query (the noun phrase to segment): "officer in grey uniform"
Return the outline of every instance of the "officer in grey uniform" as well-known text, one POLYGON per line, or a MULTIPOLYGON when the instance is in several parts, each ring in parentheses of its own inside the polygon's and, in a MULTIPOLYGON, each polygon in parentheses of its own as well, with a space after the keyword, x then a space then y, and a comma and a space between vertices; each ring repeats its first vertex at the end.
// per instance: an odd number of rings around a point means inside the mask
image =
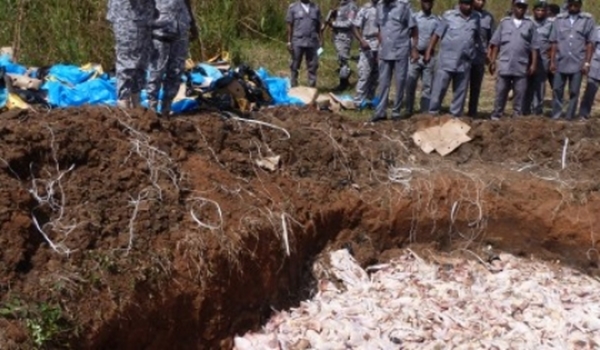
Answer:
POLYGON ((179 89, 181 82, 181 77, 185 69, 185 61, 188 54, 190 34, 195 39, 198 34, 191 8, 190 0, 156 0, 159 16, 153 26, 153 49, 150 59, 148 87, 147 91, 148 95, 149 107, 156 111, 158 107, 159 92, 162 86, 163 92, 161 107, 161 114, 167 117, 170 113, 172 103, 179 89))
POLYGON ((495 20, 491 13, 484 9, 487 0, 473 0, 473 10, 480 15, 481 35, 481 45, 476 50, 476 55, 471 67, 469 87, 469 92, 468 115, 472 117, 477 117, 479 101, 485 70, 486 61, 488 57, 488 50, 489 42, 494 31, 495 24, 495 20))
POLYGON ((374 115, 371 120, 373 122, 386 119, 386 112, 392 77, 394 74, 395 80, 395 99, 392 109, 392 119, 399 119, 401 106, 405 88, 409 59, 416 61, 419 57, 416 49, 418 41, 418 29, 414 20, 408 0, 384 0, 377 5, 377 25, 379 29, 380 42, 379 61, 378 103, 374 115))
POLYGON ((600 83, 600 26, 597 26, 594 38, 595 49, 588 74, 587 84, 580 106, 579 115, 582 120, 586 120, 590 117, 592 108, 600 83))
POLYGON ((481 45, 481 37, 480 16, 472 11, 472 0, 459 0, 459 8, 448 10, 443 14, 441 23, 437 28, 432 38, 424 58, 425 62, 430 62, 436 44, 440 41, 440 49, 437 58, 437 70, 433 81, 431 99, 429 110, 429 114, 439 114, 441 105, 451 81, 453 86, 453 97, 450 108, 450 113, 456 117, 462 115, 466 98, 472 62, 475 58, 475 50, 481 45))
POLYGON ((367 100, 372 100, 376 92, 378 72, 378 52, 379 44, 378 29, 376 25, 377 8, 376 7, 379 0, 369 0, 358 12, 354 22, 353 32, 360 44, 360 53, 358 65, 358 80, 356 86, 356 93, 354 99, 354 103, 358 108, 362 108, 365 104, 367 100))
POLYGON ((156 16, 156 6, 154 0, 108 0, 107 20, 111 22, 115 38, 117 93, 117 105, 122 108, 140 107, 140 93, 145 86, 145 77, 152 45, 151 36, 151 22, 156 16))
POLYGON ((494 75, 496 68, 496 61, 498 57, 498 76, 496 82, 496 96, 491 119, 496 120, 502 116, 507 102, 508 94, 511 88, 514 92, 512 117, 522 115, 522 106, 527 88, 528 77, 534 74, 536 70, 538 49, 537 29, 533 21, 524 16, 528 6, 526 0, 513 0, 513 16, 503 18, 494 33, 490 42, 490 73, 494 75))
POLYGON ((581 12, 582 0, 568 0, 568 12, 559 14, 553 23, 552 31, 550 36, 551 48, 550 70, 554 73, 552 118, 557 119, 563 115, 563 96, 566 83, 569 82, 569 101, 565 117, 570 120, 575 117, 583 75, 588 73, 594 48, 593 44, 595 32, 594 20, 590 14, 581 12))
POLYGON ((528 86, 523 109, 523 114, 528 115, 532 114, 539 115, 543 115, 543 105, 545 97, 546 85, 546 81, 548 78, 550 55, 550 35, 552 27, 552 22, 547 19, 547 2, 539 0, 534 3, 533 12, 534 14, 532 20, 536 27, 537 35, 539 46, 538 59, 536 72, 528 79, 528 86))
POLYGON ((409 68, 406 93, 406 110, 408 115, 412 115, 414 112, 415 95, 419 78, 422 78, 422 85, 420 103, 420 112, 423 113, 429 111, 429 106, 435 61, 431 60, 425 64, 423 59, 430 42, 432 36, 441 20, 438 16, 434 15, 432 11, 434 0, 421 0, 421 11, 413 15, 418 28, 419 38, 417 49, 419 56, 419 61, 409 63, 409 68))
POLYGON ((351 47, 352 43, 353 35, 352 29, 354 20, 358 11, 358 8, 354 0, 340 0, 339 6, 335 11, 335 17, 333 21, 325 24, 331 26, 333 33, 333 41, 338 58, 339 70, 339 84, 333 89, 337 91, 343 91, 349 87, 349 78, 351 71, 349 64, 351 47))
POLYGON ((291 55, 291 86, 298 86, 298 72, 303 57, 305 58, 308 72, 308 85, 316 88, 318 64, 319 65, 317 52, 322 43, 321 32, 321 12, 318 6, 309 0, 298 0, 290 5, 287 11, 286 17, 287 29, 287 48, 291 55))

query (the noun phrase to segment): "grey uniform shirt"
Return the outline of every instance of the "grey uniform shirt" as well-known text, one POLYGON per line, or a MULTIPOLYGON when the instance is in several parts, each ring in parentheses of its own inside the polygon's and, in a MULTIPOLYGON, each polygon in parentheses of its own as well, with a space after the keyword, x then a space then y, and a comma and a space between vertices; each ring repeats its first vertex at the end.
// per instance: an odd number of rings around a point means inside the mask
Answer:
POLYGON ((342 31, 351 31, 354 19, 358 11, 358 8, 356 4, 353 0, 342 0, 342 1, 337 11, 337 15, 335 20, 332 24, 333 32, 342 31))
POLYGON ((373 6, 372 2, 369 2, 359 9, 354 21, 354 25, 361 31, 363 37, 369 44, 371 50, 378 50, 379 46, 378 33, 378 28, 376 24, 377 8, 373 6))
POLYGON ((404 0, 395 0, 387 4, 380 2, 377 6, 377 13, 376 24, 381 34, 381 40, 379 54, 379 58, 383 60, 394 60, 407 59, 410 53, 411 31, 416 25, 408 1, 404 0))
POLYGON ((600 80, 600 26, 598 26, 595 31, 594 37, 595 49, 591 63, 590 70, 588 76, 596 80, 600 80))
POLYGON ((484 64, 486 59, 487 53, 487 49, 492 36, 494 32, 495 22, 493 16, 488 11, 484 10, 476 13, 480 14, 481 38, 481 44, 477 48, 476 54, 473 64, 484 64))
POLYGON ((498 74, 508 76, 526 76, 528 69, 532 50, 539 49, 536 27, 532 20, 526 18, 522 18, 520 26, 517 27, 514 21, 514 17, 510 16, 502 19, 491 40, 489 43, 499 48, 498 62, 498 74))
POLYGON ((463 17, 459 10, 453 9, 445 12, 440 23, 435 32, 440 38, 440 52, 438 56, 438 68, 450 72, 463 72, 470 69, 472 63, 475 58, 475 49, 481 45, 481 40, 480 15, 473 12, 469 17, 463 17))
POLYGON ((558 15, 554 21, 550 37, 550 43, 557 43, 556 62, 557 72, 565 74, 574 74, 581 70, 584 64, 586 48, 587 44, 593 42, 595 31, 595 25, 592 16, 586 13, 580 13, 575 15, 573 24, 571 24, 571 19, 569 13, 562 13, 558 15))
POLYGON ((550 40, 550 36, 552 29, 552 21, 546 19, 538 22, 534 18, 533 21, 536 26, 537 35, 538 39, 539 47, 539 58, 538 63, 543 65, 544 70, 549 70, 549 64, 550 40))
POLYGON ((300 1, 298 1, 291 4, 288 9, 286 16, 286 23, 293 25, 292 38, 292 45, 300 47, 308 47, 315 48, 319 47, 319 34, 321 23, 321 12, 318 6, 310 1, 309 6, 309 12, 305 11, 300 1))
POLYGON ((418 11, 414 16, 414 20, 416 23, 418 28, 419 38, 417 46, 417 50, 422 54, 428 48, 431 38, 441 21, 439 17, 433 14, 427 15, 422 11, 418 11))
POLYGON ((108 0, 107 20, 111 22, 126 21, 145 22, 149 22, 155 18, 156 12, 156 5, 154 0, 108 0))

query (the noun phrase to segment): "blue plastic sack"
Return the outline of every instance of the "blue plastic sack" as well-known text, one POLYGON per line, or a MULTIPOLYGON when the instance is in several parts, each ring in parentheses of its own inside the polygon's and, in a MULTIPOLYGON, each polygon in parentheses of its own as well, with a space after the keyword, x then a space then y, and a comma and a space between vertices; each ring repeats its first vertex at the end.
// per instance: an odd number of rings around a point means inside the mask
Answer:
POLYGON ((80 84, 90 79, 95 73, 93 70, 87 71, 82 70, 79 66, 58 64, 51 67, 49 71, 47 79, 50 80, 55 79, 68 84, 75 85, 80 84))
POLYGON ((288 78, 271 77, 265 69, 261 67, 256 72, 261 79, 265 85, 270 94, 273 99, 273 105, 304 105, 304 103, 299 99, 288 95, 290 87, 290 82, 288 78))
POLYGON ((49 104, 54 107, 72 107, 86 105, 98 105, 102 104, 111 105, 115 105, 117 97, 115 85, 110 80, 100 79, 93 79, 74 86, 68 86, 58 81, 47 81, 41 88, 47 91, 47 99, 49 104))
POLYGON ((12 61, 8 55, 4 55, 0 56, 0 67, 4 67, 6 69, 6 73, 12 74, 16 74, 21 75, 25 74, 27 70, 24 66, 17 64, 13 62, 12 61))

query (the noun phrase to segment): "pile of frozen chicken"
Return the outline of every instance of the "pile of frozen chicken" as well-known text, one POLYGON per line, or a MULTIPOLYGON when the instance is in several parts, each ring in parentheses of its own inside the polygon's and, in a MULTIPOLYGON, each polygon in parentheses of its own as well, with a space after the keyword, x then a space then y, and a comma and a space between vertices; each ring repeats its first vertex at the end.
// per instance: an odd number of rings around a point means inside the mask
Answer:
POLYGON ((249 333, 234 339, 235 349, 287 349, 291 350, 312 349, 326 350, 350 349, 600 349, 600 281, 559 265, 518 258, 502 253, 492 266, 484 267, 478 261, 466 259, 453 259, 430 264, 409 250, 396 261, 363 270, 346 250, 330 252, 327 263, 317 262, 314 269, 331 277, 320 279, 315 297, 296 308, 278 313, 258 333, 249 333))

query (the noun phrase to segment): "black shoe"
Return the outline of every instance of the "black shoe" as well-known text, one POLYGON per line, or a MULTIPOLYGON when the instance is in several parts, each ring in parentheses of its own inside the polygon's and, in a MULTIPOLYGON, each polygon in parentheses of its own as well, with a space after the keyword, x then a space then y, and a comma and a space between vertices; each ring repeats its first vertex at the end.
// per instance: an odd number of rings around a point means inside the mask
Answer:
POLYGON ((388 119, 385 116, 381 117, 377 117, 376 116, 372 117, 369 121, 369 122, 373 123, 385 120, 388 119))
POLYGON ((346 90, 350 85, 348 79, 343 79, 341 78, 339 82, 339 85, 333 88, 333 91, 336 92, 340 92, 346 90))

